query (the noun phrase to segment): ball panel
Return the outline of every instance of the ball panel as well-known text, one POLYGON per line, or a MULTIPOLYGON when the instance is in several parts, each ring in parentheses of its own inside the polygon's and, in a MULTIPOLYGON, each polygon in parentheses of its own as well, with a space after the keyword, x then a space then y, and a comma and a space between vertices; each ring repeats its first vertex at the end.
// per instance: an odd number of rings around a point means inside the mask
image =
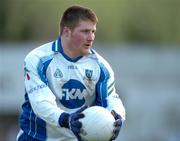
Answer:
POLYGON ((80 134, 83 140, 88 141, 109 141, 109 140, 112 136, 113 131, 114 127, 113 125, 115 121, 115 120, 111 113, 106 109, 102 107, 98 106, 92 106, 83 111, 85 117, 79 120, 82 122, 82 133, 80 134))

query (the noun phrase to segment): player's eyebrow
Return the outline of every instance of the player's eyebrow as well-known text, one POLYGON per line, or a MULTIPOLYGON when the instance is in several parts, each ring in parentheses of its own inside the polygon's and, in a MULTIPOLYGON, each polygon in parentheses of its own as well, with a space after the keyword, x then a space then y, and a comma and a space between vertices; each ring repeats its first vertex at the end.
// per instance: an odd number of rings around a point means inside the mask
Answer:
POLYGON ((96 31, 96 29, 83 29, 80 31, 85 32, 90 32, 95 33, 96 31))

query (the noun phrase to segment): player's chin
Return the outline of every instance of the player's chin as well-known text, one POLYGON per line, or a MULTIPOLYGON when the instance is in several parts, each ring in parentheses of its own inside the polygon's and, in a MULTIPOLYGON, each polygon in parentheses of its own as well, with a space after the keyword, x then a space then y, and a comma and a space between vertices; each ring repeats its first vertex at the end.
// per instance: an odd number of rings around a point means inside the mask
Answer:
POLYGON ((87 51, 83 51, 82 55, 85 56, 89 54, 89 50, 87 51))
POLYGON ((83 53, 84 55, 88 55, 90 51, 91 46, 85 46, 83 49, 83 53))

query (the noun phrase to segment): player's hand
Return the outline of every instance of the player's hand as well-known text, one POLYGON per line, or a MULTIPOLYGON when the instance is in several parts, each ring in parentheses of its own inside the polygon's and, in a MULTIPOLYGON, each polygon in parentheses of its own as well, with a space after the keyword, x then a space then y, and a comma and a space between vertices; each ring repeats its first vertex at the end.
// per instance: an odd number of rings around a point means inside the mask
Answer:
POLYGON ((80 135, 79 137, 80 130, 82 126, 82 124, 79 120, 79 119, 84 117, 84 114, 81 112, 83 111, 88 107, 86 106, 83 107, 75 112, 71 114, 67 113, 63 112, 65 113, 62 113, 59 119, 59 123, 61 127, 69 128, 74 134, 77 137, 78 141, 82 141, 80 135))
POLYGON ((114 126, 115 127, 113 131, 113 135, 111 139, 109 140, 111 141, 116 139, 120 131, 122 124, 122 119, 120 115, 118 114, 113 110, 111 112, 115 119, 114 126))

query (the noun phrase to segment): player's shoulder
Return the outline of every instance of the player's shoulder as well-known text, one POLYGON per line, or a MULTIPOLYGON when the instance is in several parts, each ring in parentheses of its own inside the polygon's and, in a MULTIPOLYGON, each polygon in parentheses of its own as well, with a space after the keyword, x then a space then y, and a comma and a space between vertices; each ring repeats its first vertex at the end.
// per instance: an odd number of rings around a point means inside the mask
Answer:
POLYGON ((32 60, 30 61, 37 60, 46 56, 49 56, 53 54, 54 52, 52 50, 52 43, 54 42, 50 42, 46 43, 37 47, 29 52, 26 56, 24 60, 27 61, 32 60))
POLYGON ((111 67, 108 61, 101 55, 96 51, 96 50, 92 49, 91 50, 92 54, 91 52, 92 56, 94 56, 94 57, 97 61, 98 63, 102 64, 106 67, 110 69, 111 69, 111 67))

